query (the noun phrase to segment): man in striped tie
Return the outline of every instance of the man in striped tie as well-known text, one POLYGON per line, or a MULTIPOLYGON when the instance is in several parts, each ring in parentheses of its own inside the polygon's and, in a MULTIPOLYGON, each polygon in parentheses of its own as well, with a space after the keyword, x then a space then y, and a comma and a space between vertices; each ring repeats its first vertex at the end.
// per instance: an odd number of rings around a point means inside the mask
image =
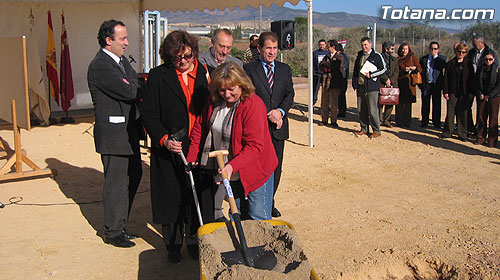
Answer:
MULTIPOLYGON (((280 181, 285 139, 289 139, 288 110, 293 106, 294 92, 292 78, 291 69, 288 65, 275 60, 278 52, 278 38, 276 34, 272 32, 264 32, 259 37, 259 43, 258 48, 260 55, 259 59, 244 65, 244 69, 252 81, 256 89, 255 92, 265 103, 268 113, 268 118, 270 131, 273 143, 278 159, 278 165, 274 174, 274 195, 276 192, 280 181)), ((281 213, 273 206, 272 217, 280 217, 281 213)))

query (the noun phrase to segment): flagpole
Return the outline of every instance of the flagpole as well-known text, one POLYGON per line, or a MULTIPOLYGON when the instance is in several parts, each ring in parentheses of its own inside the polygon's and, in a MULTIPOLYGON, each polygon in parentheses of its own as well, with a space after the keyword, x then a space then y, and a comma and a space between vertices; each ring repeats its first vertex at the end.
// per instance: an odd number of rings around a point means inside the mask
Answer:
POLYGON ((58 118, 53 117, 51 107, 51 100, 50 96, 51 88, 51 83, 49 78, 48 81, 49 97, 49 103, 48 101, 50 113, 49 120, 49 125, 54 125, 59 123, 60 122, 56 119, 58 118))

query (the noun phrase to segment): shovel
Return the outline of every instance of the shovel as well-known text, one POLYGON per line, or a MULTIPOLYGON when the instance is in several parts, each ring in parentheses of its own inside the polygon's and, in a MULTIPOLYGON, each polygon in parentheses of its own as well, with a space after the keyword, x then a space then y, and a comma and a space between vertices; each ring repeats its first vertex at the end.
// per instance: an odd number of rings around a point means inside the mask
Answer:
MULTIPOLYGON (((187 171, 188 171, 188 175, 190 180, 192 191, 197 212, 200 226, 203 226, 203 222, 200 208, 196 190, 194 180, 192 173, 192 167, 188 163, 183 152, 180 152, 179 154, 184 164, 187 171)), ((186 135, 187 131, 185 127, 174 133, 170 136, 172 140, 176 142, 181 139, 186 135)))
MULTIPOLYGON (((230 210, 236 227, 240 243, 240 251, 233 251, 221 253, 223 261, 230 266, 234 264, 244 264, 247 266, 262 269, 271 270, 277 265, 277 259, 273 251, 265 250, 264 245, 255 247, 248 248, 242 225, 241 220, 229 181, 228 177, 226 172, 222 172, 223 183, 224 185, 230 206, 230 210)), ((230 153, 226 150, 220 150, 218 151, 213 151, 209 153, 209 157, 216 157, 219 168, 224 168, 223 155, 227 155, 230 153)))

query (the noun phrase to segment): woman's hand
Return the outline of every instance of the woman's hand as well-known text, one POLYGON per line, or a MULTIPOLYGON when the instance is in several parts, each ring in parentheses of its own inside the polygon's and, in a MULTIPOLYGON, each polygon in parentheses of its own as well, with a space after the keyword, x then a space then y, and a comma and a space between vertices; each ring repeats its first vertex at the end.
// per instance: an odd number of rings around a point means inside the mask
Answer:
POLYGON ((171 139, 166 139, 164 142, 164 147, 166 147, 170 152, 177 153, 177 154, 182 152, 182 142, 178 142, 171 139))
POLYGON ((232 168, 231 164, 226 164, 224 168, 220 169, 219 170, 219 174, 223 174, 221 173, 226 172, 229 181, 233 172, 233 166, 232 168))

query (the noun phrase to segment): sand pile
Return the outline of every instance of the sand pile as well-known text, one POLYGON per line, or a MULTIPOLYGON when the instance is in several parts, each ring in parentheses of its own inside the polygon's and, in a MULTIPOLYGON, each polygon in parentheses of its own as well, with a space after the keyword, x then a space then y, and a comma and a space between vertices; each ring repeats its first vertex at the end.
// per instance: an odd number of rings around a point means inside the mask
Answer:
POLYGON ((242 224, 247 242, 249 248, 260 246, 264 246, 264 250, 269 250, 273 252, 277 259, 277 264, 273 270, 263 270, 250 267, 240 264, 230 266, 225 263, 221 257, 221 253, 235 250, 235 245, 239 244, 236 231, 230 223, 226 223, 226 226, 218 229, 211 233, 201 236, 199 240, 200 250, 200 260, 203 272, 208 279, 309 279, 311 272, 311 266, 302 248, 295 232, 286 225, 280 225, 274 226, 266 222, 260 221, 243 221, 242 224))

